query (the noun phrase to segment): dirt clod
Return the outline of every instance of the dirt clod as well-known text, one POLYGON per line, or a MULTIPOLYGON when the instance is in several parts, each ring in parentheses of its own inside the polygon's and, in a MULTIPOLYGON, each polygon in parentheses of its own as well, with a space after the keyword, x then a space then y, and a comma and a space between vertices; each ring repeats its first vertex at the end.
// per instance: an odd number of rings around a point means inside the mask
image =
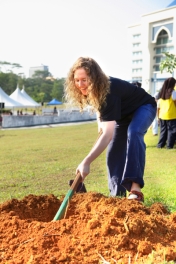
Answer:
POLYGON ((51 222, 63 201, 52 195, 46 196, 40 196, 30 195, 25 197, 21 200, 13 199, 0 205, 0 263, 7 264, 36 264, 40 263, 51 264, 63 263, 72 264, 83 263, 81 264, 117 263, 130 264, 137 263, 164 263, 165 260, 170 261, 176 261, 176 213, 170 214, 167 209, 161 203, 155 203, 151 207, 147 207, 136 201, 127 200, 126 198, 110 198, 97 193, 88 192, 75 194, 69 203, 65 219, 53 222, 51 222))

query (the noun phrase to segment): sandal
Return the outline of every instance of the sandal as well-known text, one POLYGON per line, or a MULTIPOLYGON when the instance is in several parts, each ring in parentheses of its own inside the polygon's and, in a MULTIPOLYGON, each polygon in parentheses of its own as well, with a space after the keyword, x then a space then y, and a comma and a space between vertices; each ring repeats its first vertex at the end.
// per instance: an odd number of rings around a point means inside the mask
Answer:
POLYGON ((144 196, 142 192, 137 192, 139 191, 132 190, 129 194, 128 199, 131 200, 136 200, 140 202, 144 202, 144 196))

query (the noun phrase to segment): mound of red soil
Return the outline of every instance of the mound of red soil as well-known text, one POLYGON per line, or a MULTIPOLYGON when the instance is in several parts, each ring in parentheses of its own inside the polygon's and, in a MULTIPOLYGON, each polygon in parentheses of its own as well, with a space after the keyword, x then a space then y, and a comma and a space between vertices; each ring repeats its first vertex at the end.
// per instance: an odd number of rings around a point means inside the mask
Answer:
POLYGON ((0 217, 0 263, 13 264, 34 264, 63 263, 76 264, 80 263, 84 264, 113 263, 148 263, 149 259, 153 263, 162 263, 165 261, 176 260, 176 213, 170 214, 164 206, 158 203, 154 204, 150 207, 146 207, 142 204, 136 201, 131 201, 124 198, 109 198, 97 193, 75 194, 69 203, 66 214, 65 219, 51 222, 60 207, 62 200, 58 200, 55 196, 38 196, 30 195, 21 200, 13 199, 0 205, 1 212, 0 217))

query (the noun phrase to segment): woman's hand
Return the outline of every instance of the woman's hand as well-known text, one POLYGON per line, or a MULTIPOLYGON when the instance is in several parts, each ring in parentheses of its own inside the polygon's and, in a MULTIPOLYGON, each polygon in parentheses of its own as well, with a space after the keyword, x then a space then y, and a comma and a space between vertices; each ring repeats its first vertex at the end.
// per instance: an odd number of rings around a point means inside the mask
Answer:
POLYGON ((115 125, 115 121, 108 121, 106 122, 102 122, 102 131, 101 135, 96 142, 89 153, 79 165, 76 170, 76 173, 80 172, 81 175, 83 179, 84 180, 86 176, 90 173, 90 165, 105 149, 107 147, 113 136, 115 125))
POLYGON ((84 159, 79 165, 76 170, 76 175, 79 171, 80 172, 82 179, 83 182, 85 178, 90 172, 90 164, 85 162, 84 159))

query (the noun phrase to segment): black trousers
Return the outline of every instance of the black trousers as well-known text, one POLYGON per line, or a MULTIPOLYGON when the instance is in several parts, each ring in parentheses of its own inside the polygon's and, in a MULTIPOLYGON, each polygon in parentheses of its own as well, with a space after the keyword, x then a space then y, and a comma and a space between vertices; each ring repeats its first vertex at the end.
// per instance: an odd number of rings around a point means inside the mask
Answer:
POLYGON ((168 132, 167 143, 167 148, 169 148, 169 149, 174 147, 175 142, 176 138, 176 119, 172 119, 174 120, 168 120, 167 123, 168 132))
POLYGON ((167 124, 166 120, 163 120, 161 118, 159 123, 160 129, 160 133, 159 140, 157 146, 158 148, 162 148, 165 147, 167 139, 167 124))
POLYGON ((174 146, 176 138, 176 119, 168 120, 164 120, 160 119, 160 136, 159 141, 157 145, 158 148, 163 148, 166 144, 167 141, 167 147, 168 149, 172 149, 174 146))

